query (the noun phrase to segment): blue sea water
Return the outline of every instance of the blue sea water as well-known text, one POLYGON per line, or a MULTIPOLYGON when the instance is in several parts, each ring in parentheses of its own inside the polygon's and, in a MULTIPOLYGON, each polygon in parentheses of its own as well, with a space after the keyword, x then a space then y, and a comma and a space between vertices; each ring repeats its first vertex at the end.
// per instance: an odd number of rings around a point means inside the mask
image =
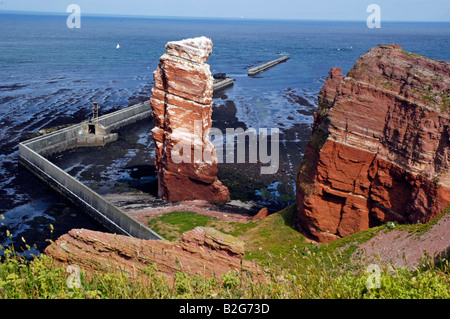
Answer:
MULTIPOLYGON (((41 128, 84 120, 88 114, 93 101, 97 101, 105 112, 128 106, 140 100, 149 98, 153 80, 152 75, 168 41, 205 35, 213 40, 214 48, 208 62, 213 73, 224 73, 236 79, 234 86, 224 92, 236 106, 236 117, 248 127, 259 128, 279 127, 286 130, 300 124, 312 124, 312 113, 300 111, 316 104, 316 97, 331 67, 341 67, 345 75, 359 57, 379 43, 396 43, 406 50, 440 60, 450 60, 450 23, 383 23, 381 29, 369 29, 365 22, 334 22, 197 19, 82 17, 80 29, 69 29, 66 24, 67 16, 0 14, 0 214, 4 215, 2 230, 8 227, 15 237, 32 237, 35 242, 59 235, 74 227, 100 228, 39 183, 32 175, 17 166, 17 143, 41 128), (255 77, 247 77, 247 68, 288 54, 292 59, 255 77), (51 234, 48 226, 54 224, 55 232, 51 234), (292 99, 292 94, 303 97, 299 100, 292 99), (118 42, 121 49, 115 50, 118 42)), ((295 175, 295 166, 287 174, 295 175)), ((215 103, 220 105, 220 98, 216 98, 215 103)), ((298 142, 294 136, 290 142, 298 142)))

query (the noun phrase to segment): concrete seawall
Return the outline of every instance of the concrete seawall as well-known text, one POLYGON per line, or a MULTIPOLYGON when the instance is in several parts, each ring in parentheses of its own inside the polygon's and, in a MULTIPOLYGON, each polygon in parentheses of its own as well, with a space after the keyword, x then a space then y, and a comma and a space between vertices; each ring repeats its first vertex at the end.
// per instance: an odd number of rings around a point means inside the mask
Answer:
POLYGON ((230 86, 233 85, 235 80, 232 78, 227 78, 222 80, 221 80, 214 83, 213 88, 214 91, 218 91, 225 88, 230 86))
MULTIPOLYGON (((83 123, 76 125, 25 141, 19 144, 19 163, 28 169, 52 188, 85 211, 109 230, 116 233, 144 239, 163 239, 160 235, 134 219, 79 181, 46 159, 45 156, 71 148, 76 147, 77 136, 81 135, 83 130, 83 123)), ((142 103, 99 117, 99 123, 103 125, 108 132, 151 116, 151 110, 149 102, 142 103)))
POLYGON ((283 62, 284 62, 290 58, 289 56, 284 56, 274 60, 273 60, 248 70, 248 74, 249 76, 258 74, 274 66, 283 62))
MULTIPOLYGON (((86 123, 80 123, 48 134, 31 139, 21 143, 41 155, 46 156, 77 146, 77 137, 83 135, 83 125, 86 123)), ((125 125, 131 124, 137 121, 151 116, 150 102, 146 102, 140 104, 134 105, 121 110, 104 115, 98 118, 99 124, 103 125, 107 134, 125 125)))

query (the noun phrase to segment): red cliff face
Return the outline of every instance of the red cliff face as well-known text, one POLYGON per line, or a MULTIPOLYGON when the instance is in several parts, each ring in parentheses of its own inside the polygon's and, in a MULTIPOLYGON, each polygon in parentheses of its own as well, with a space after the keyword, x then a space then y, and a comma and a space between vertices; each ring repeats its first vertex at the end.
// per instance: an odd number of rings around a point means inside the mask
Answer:
POLYGON ((390 221, 406 223, 426 222, 439 215, 450 202, 450 175, 449 170, 450 144, 449 140, 450 130, 450 62, 437 61, 403 51, 398 45, 380 45, 361 56, 344 79, 340 68, 331 69, 328 78, 319 94, 319 108, 315 115, 312 135, 298 175, 297 194, 299 224, 302 230, 317 241, 326 242, 390 221))
POLYGON ((157 69, 154 73, 155 86, 152 90, 151 104, 153 111, 153 119, 156 126, 152 131, 152 135, 155 142, 156 164, 159 180, 159 196, 169 201, 178 201, 199 199, 214 202, 226 202, 229 198, 229 191, 217 178, 217 159, 214 147, 209 138, 209 131, 211 127, 213 80, 209 65, 205 63, 212 51, 212 41, 204 37, 166 43, 166 52, 161 58, 157 69))

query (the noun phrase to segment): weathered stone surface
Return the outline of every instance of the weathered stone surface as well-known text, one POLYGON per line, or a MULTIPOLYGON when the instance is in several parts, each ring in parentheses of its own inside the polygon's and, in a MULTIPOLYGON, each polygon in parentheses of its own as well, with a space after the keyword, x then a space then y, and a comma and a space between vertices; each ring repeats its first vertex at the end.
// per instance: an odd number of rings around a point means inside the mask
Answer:
POLYGON ((174 242, 155 240, 143 240, 131 237, 82 229, 74 229, 63 235, 45 249, 45 253, 50 256, 57 262, 64 265, 78 264, 82 270, 87 272, 98 271, 115 271, 124 272, 134 275, 143 275, 142 269, 156 264, 157 272, 170 278, 177 272, 183 272, 193 275, 198 275, 209 278, 215 277, 220 279, 221 275, 230 270, 238 270, 251 271, 254 275, 259 276, 260 271, 255 265, 242 259, 244 252, 244 243, 239 239, 230 235, 224 234, 212 228, 198 227, 183 234, 180 241, 174 242))
POLYGON ((269 214, 268 209, 265 207, 261 209, 256 215, 252 217, 252 221, 256 221, 266 218, 269 214))
POLYGON ((193 61, 200 63, 206 62, 206 61, 212 52, 212 48, 213 46, 211 40, 207 38, 202 36, 197 38, 181 40, 182 41, 174 41, 167 43, 166 48, 166 52, 171 55, 177 56, 193 61))
POLYGON ((450 180, 449 165, 450 145, 449 138, 450 62, 436 61, 404 52, 397 45, 381 45, 362 55, 344 79, 339 68, 330 69, 328 78, 319 94, 319 108, 315 115, 312 134, 298 175, 297 196, 299 222, 303 231, 318 241, 329 241, 390 221, 415 223, 428 221, 440 214, 450 201, 450 180))
POLYGON ((174 55, 164 54, 160 59, 160 63, 161 71, 154 73, 155 84, 155 88, 162 90, 174 95, 203 104, 212 104, 213 80, 209 65, 205 63, 197 63, 173 56, 174 55))
POLYGON ((211 127, 213 80, 209 65, 205 63, 212 51, 212 40, 202 37, 180 41, 170 42, 166 45, 166 52, 160 59, 160 63, 154 74, 155 86, 152 91, 151 103, 153 111, 153 118, 156 125, 152 132, 156 147, 155 151, 159 182, 159 196, 171 201, 178 201, 199 199, 222 203, 229 200, 229 191, 217 178, 217 159, 214 147, 209 138, 209 131, 211 127))

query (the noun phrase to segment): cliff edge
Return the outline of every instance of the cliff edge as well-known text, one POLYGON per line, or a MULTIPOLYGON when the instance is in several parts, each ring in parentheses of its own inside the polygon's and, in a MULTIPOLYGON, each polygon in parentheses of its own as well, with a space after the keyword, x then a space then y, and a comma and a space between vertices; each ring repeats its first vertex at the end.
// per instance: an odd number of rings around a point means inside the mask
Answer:
POLYGON ((319 94, 319 106, 314 118, 313 131, 298 174, 297 195, 299 227, 308 236, 320 242, 327 242, 390 221, 405 223, 427 222, 442 213, 450 201, 449 144, 450 128, 450 62, 434 60, 404 51, 396 44, 377 46, 361 56, 345 78, 340 68, 331 68, 329 76, 319 94))

